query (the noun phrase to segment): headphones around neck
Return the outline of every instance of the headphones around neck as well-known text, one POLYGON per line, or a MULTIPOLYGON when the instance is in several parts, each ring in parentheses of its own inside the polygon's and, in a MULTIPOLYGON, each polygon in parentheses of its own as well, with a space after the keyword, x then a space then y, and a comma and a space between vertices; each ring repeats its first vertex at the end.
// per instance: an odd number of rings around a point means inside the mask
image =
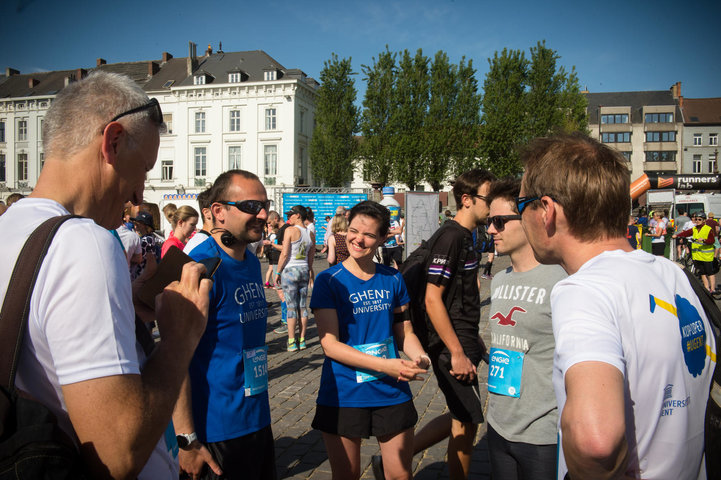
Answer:
POLYGON ((223 232, 220 237, 221 242, 224 246, 229 247, 233 246, 238 240, 232 233, 225 229, 219 228, 215 228, 210 232, 213 233, 219 231, 223 232))

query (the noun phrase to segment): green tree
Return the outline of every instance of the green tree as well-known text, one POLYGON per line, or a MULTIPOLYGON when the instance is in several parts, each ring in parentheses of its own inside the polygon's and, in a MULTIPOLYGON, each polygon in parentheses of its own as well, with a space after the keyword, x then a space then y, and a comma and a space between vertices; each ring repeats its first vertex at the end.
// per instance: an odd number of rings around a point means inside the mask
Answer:
POLYGON ((524 94, 528 71, 528 62, 521 50, 509 50, 504 48, 500 55, 496 51, 493 58, 489 60, 489 69, 484 82, 484 93, 482 101, 482 134, 481 153, 488 166, 495 174, 502 176, 520 173, 522 169, 519 160, 519 155, 516 146, 525 140, 526 124, 526 110, 524 104, 524 94))
POLYGON ((398 67, 394 91, 396 101, 395 106, 396 111, 391 117, 394 124, 393 129, 396 133, 391 140, 391 146, 393 153, 393 160, 394 178, 403 183, 411 190, 415 190, 416 185, 423 179, 424 157, 423 127, 428 106, 429 96, 429 60, 419 49, 413 58, 407 49, 402 52, 398 67))
POLYGON ((480 140, 480 112, 482 96, 478 92, 478 83, 475 77, 476 71, 473 67, 472 60, 465 61, 464 56, 458 64, 456 76, 457 94, 453 117, 455 124, 452 140, 452 148, 454 161, 452 165, 452 174, 456 176, 472 168, 480 166, 478 160, 480 140))
POLYGON ((425 180, 430 184, 434 191, 439 191, 446 180, 449 172, 449 166, 453 158, 453 138, 455 125, 454 114, 458 92, 458 85, 456 80, 457 70, 450 62, 446 53, 438 50, 431 65, 430 82, 430 99, 425 128, 426 162, 425 180))
POLYGON ((387 45, 386 50, 378 55, 378 60, 374 56, 372 66, 362 65, 362 69, 367 83, 367 87, 363 103, 364 110, 362 114, 361 127, 363 138, 361 153, 363 160, 364 176, 372 182, 385 185, 394 180, 393 175, 393 148, 391 142, 395 133, 394 129, 395 121, 393 117, 397 112, 394 92, 396 69, 396 54, 390 52, 387 45))
POLYGON ((353 136, 358 127, 358 109, 354 104, 357 94, 354 83, 350 57, 340 60, 334 52, 331 59, 324 62, 324 66, 320 73, 321 85, 317 91, 314 129, 310 147, 312 172, 317 180, 329 186, 341 186, 353 180, 353 163, 355 159, 356 143, 353 136))

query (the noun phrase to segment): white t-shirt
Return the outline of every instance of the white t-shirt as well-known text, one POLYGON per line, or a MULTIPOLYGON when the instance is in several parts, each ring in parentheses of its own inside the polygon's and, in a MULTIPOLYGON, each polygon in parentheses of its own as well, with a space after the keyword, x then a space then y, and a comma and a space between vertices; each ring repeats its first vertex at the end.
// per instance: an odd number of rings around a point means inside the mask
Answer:
POLYGON ((138 234, 132 230, 128 229, 125 225, 121 225, 116 231, 124 247, 129 266, 132 258, 138 254, 142 254, 141 242, 138 234))
MULTIPOLYGON (((683 272, 669 260, 638 250, 629 253, 618 250, 605 252, 588 261, 576 273, 555 285, 551 297, 554 335, 556 342, 553 378, 560 418, 566 399, 564 377, 567 370, 578 362, 599 361, 613 365, 621 371, 627 384, 625 399, 626 438, 629 450, 629 470, 634 478, 697 479, 706 478, 703 461, 705 409, 714 366, 707 352, 716 352, 715 340, 702 306, 683 272)), ((562 451, 559 451, 558 479, 562 479, 567 471, 562 451)))
MULTIPOLYGON (((127 262, 119 244, 112 234, 89 219, 73 219, 64 223, 58 231, 41 266, 32 296, 28 323, 16 379, 17 388, 28 393, 45 405, 56 415, 59 424, 71 437, 75 437, 61 390, 63 385, 114 375, 139 374, 140 358, 135 338, 135 324, 127 262)), ((0 294, 4 299, 10 277, 20 251, 32 231, 48 218, 70 213, 57 202, 46 199, 26 198, 19 201, 0 218, 0 226, 4 239, 4 261, 0 263, 0 294)), ((172 458, 161 437, 139 479, 178 478, 177 459, 172 458)))
POLYGON ((189 254, 196 247, 202 243, 210 237, 204 232, 198 231, 188 241, 183 249, 183 253, 189 254))

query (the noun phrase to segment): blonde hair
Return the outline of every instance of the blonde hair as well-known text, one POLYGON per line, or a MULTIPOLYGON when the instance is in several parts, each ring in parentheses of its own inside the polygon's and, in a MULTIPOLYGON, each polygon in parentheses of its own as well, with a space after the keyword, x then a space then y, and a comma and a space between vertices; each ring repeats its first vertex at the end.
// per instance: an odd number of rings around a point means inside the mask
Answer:
POLYGON ((348 229, 348 221, 344 214, 336 214, 331 221, 331 233, 346 232, 348 229))
POLYGON ((198 212, 192 207, 188 205, 183 205, 175 210, 172 215, 172 223, 174 229, 180 221, 185 222, 192 218, 199 218, 198 212))

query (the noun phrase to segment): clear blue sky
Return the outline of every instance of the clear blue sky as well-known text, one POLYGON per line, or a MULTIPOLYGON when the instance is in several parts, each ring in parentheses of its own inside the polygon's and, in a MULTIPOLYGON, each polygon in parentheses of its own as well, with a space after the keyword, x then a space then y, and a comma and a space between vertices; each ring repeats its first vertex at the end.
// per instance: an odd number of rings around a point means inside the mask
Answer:
POLYGON ((10 66, 23 72, 94 67, 98 56, 113 62, 159 59, 163 50, 177 57, 187 56, 189 40, 198 44, 198 54, 210 43, 215 51, 221 41, 225 51, 263 50, 287 68, 300 68, 315 79, 332 52, 352 59, 358 90, 365 91, 360 65, 369 63, 388 45, 391 51, 422 49, 428 57, 443 49, 455 63, 463 56, 473 60, 481 89, 490 57, 505 47, 527 51, 540 39, 560 54, 562 66, 576 66, 581 86, 592 92, 662 90, 681 80, 683 96, 690 98, 721 97, 721 1, 616 1, 593 2, 573 1, 488 1, 484 0, 352 1, 249 1, 128 0, 123 2, 35 0, 0 0, 0 69, 10 66))

